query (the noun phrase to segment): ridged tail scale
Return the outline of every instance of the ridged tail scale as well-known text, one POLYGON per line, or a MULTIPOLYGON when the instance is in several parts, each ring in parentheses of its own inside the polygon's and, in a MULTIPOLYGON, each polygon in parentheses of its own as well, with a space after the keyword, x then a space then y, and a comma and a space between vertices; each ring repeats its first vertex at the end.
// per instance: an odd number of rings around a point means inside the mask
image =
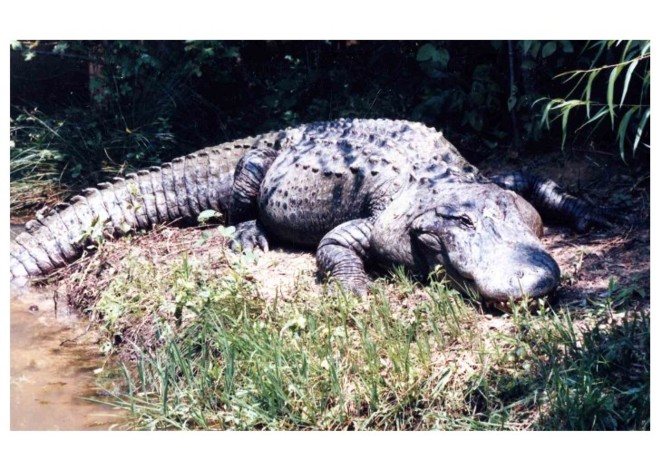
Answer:
POLYGON ((12 279, 43 275, 65 265, 80 256, 94 227, 102 227, 102 231, 109 235, 120 236, 133 230, 150 228, 155 224, 178 221, 194 222, 200 212, 210 208, 225 214, 230 200, 233 169, 243 154, 262 140, 266 146, 272 138, 271 134, 253 138, 248 138, 217 146, 207 148, 156 167, 129 174, 122 178, 116 177, 110 182, 100 183, 97 188, 89 188, 71 199, 70 203, 59 203, 52 209, 40 214, 26 225, 26 231, 18 235, 10 244, 10 269, 12 279))

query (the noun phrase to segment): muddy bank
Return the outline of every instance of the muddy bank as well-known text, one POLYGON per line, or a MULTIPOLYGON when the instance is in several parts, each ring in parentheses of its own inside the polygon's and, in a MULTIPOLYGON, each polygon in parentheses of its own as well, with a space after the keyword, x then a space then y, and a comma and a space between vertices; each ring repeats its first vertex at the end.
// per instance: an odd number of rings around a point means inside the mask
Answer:
POLYGON ((10 337, 11 341, 10 372, 10 430, 107 430, 121 418, 121 414, 111 408, 86 400, 98 398, 104 400, 95 375, 104 370, 106 361, 100 354, 95 329, 89 330, 88 323, 80 314, 70 311, 62 301, 58 309, 54 308, 53 292, 48 289, 33 289, 18 292, 12 291, 10 306, 10 337))
MULTIPOLYGON (((106 430, 112 428, 122 417, 118 411, 86 399, 105 399, 96 374, 103 371, 107 361, 99 351, 96 329, 82 313, 69 307, 64 299, 54 296, 54 286, 41 288, 33 287, 19 289, 12 287, 10 293, 10 430, 106 430)), ((12 225, 11 237, 22 230, 21 225, 12 225)))

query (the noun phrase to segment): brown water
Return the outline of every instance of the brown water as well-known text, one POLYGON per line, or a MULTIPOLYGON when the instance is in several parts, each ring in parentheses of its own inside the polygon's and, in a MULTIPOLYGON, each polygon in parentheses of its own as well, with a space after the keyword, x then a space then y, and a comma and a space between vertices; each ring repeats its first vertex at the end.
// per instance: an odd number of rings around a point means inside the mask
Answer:
POLYGON ((100 393, 96 388, 96 375, 105 363, 98 350, 95 334, 87 331, 87 323, 64 306, 62 301, 54 308, 53 290, 32 288, 19 290, 11 287, 10 337, 11 341, 10 360, 10 430, 104 430, 112 428, 121 419, 121 414, 109 407, 92 402, 84 399, 94 398, 100 393))

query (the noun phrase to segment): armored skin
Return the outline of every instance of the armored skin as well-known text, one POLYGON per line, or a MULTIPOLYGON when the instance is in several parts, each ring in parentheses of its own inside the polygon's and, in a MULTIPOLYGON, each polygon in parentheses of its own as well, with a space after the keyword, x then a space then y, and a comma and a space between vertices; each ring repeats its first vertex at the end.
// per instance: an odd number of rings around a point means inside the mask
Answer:
POLYGON ((425 276, 440 265, 459 288, 477 291, 484 299, 497 301, 544 296, 557 287, 561 270, 539 241, 543 226, 537 207, 542 213, 562 219, 579 230, 606 222, 591 204, 565 193, 552 182, 518 173, 486 178, 462 157, 455 147, 433 128, 407 121, 344 119, 313 123, 207 148, 173 161, 100 184, 28 223, 27 229, 10 244, 11 279, 18 280, 47 273, 79 257, 86 242, 82 237, 93 224, 102 224, 108 233, 116 235, 166 222, 193 223, 201 211, 212 209, 221 212, 236 229, 234 247, 267 249, 270 243, 316 247, 318 270, 358 295, 366 292, 368 280, 365 268, 370 264, 386 267, 400 265, 425 276))

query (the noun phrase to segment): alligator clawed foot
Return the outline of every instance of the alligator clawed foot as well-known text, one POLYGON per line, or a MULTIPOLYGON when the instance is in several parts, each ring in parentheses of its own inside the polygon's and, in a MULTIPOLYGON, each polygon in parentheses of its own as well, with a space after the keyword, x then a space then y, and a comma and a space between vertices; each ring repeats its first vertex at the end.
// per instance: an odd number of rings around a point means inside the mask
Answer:
POLYGON ((327 282, 326 293, 331 296, 345 295, 354 296, 364 300, 367 298, 371 285, 370 281, 350 280, 343 280, 332 278, 327 282))
POLYGON ((266 233, 262 226, 254 220, 236 224, 236 229, 228 243, 228 247, 232 250, 240 252, 251 251, 255 248, 259 248, 266 253, 269 249, 269 245, 266 233))

